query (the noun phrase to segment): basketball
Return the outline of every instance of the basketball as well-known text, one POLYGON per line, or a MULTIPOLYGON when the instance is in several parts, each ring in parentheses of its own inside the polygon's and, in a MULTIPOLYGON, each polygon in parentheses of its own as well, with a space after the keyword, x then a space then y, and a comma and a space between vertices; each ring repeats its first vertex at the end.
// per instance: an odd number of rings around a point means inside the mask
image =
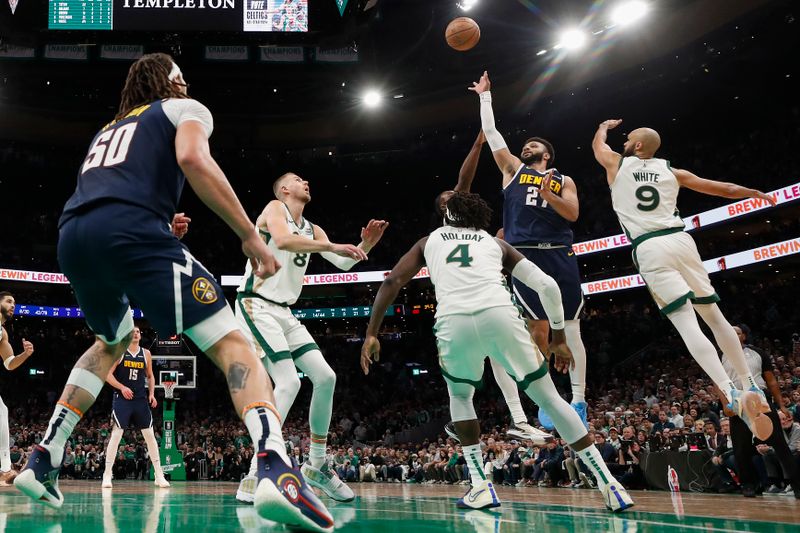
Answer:
POLYGON ((480 39, 480 28, 476 22, 472 19, 467 17, 459 17, 450 22, 446 29, 446 40, 449 46, 458 51, 466 51, 471 49, 476 46, 480 39))

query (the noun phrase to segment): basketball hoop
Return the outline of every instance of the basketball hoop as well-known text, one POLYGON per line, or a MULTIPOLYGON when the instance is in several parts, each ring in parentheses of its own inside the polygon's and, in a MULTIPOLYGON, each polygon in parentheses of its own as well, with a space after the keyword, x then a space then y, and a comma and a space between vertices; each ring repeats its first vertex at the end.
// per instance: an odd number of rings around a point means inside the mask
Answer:
POLYGON ((174 392, 178 381, 162 381, 162 385, 164 389, 165 395, 165 399, 174 399, 174 392))

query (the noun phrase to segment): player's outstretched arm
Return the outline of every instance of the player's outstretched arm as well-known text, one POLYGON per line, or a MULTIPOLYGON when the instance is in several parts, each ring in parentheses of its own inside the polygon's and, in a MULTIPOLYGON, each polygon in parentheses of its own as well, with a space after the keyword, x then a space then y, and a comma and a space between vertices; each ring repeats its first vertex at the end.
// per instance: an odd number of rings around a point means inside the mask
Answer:
POLYGON ((592 142, 592 146, 595 158, 606 170, 608 183, 611 185, 615 178, 622 156, 611 149, 607 142, 607 138, 608 130, 612 129, 618 126, 623 121, 620 119, 611 119, 605 121, 599 125, 592 142))
MULTIPOLYGON (((380 240, 388 225, 387 221, 371 219, 366 226, 361 229, 361 241, 356 248, 363 251, 365 260, 367 255, 380 240)), ((361 260, 349 254, 345 255, 333 252, 321 252, 320 255, 339 269, 349 271, 355 264, 361 260)), ((323 230, 315 225, 315 239, 319 232, 320 237, 327 240, 327 236, 323 230)), ((342 245, 348 247, 351 245, 342 245)))
POLYGON ((468 88, 480 96, 480 112, 482 127, 484 133, 498 167, 503 174, 503 183, 504 187, 512 180, 516 171, 522 163, 519 159, 510 152, 502 136, 495 126, 495 120, 492 107, 491 83, 488 76, 488 72, 485 71, 478 82, 473 82, 473 86, 468 88))
MULTIPOLYGON (((193 189, 201 200, 221 218, 225 221, 241 240, 243 251, 253 264, 253 270, 256 275, 263 278, 274 274, 280 267, 273 254, 259 236, 223 172, 211 155, 208 143, 209 134, 202 122, 195 120, 188 120, 179 124, 176 134, 175 143, 177 161, 193 189)), ((211 122, 210 113, 206 110, 208 122, 211 122)))
POLYGON ((378 292, 372 307, 370 319, 365 338, 361 351, 361 367, 365 374, 369 374, 369 367, 373 360, 379 361, 380 347, 377 336, 387 310, 396 298, 401 288, 405 286, 419 271, 425 265, 424 248, 427 241, 427 236, 416 243, 398 262, 385 279, 378 292))
POLYGON ((776 202, 775 198, 758 190, 745 187, 736 184, 705 179, 701 178, 689 171, 680 169, 673 168, 672 170, 678 181, 681 186, 704 194, 732 199, 751 198, 758 198, 763 200, 774 206, 776 202))
POLYGON ((34 347, 32 343, 23 338, 22 340, 23 346, 23 350, 19 355, 14 355, 13 350, 8 340, 8 336, 7 332, 3 327, 2 336, 0 340, 0 357, 2 357, 5 368, 11 371, 15 370, 25 362, 34 352, 34 347))
POLYGON ((505 241, 494 238, 503 251, 503 268, 513 276, 532 289, 537 292, 548 318, 552 332, 552 340, 548 350, 555 355, 555 366, 558 371, 565 372, 574 367, 574 359, 566 343, 564 314, 560 289, 557 282, 505 241))
POLYGON ((483 130, 480 130, 474 143, 467 156, 461 166, 458 177, 458 181, 454 189, 457 192, 469 192, 475 177, 482 147, 486 140, 483 130))

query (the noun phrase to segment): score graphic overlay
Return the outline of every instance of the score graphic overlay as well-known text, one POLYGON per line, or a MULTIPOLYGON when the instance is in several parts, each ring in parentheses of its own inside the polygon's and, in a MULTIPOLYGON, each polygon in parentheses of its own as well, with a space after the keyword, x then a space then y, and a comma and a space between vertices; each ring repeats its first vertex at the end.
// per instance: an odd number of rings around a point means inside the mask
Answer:
POLYGON ((48 28, 52 30, 119 30, 142 31, 219 31, 242 32, 309 32, 308 15, 308 0, 49 0, 48 28))

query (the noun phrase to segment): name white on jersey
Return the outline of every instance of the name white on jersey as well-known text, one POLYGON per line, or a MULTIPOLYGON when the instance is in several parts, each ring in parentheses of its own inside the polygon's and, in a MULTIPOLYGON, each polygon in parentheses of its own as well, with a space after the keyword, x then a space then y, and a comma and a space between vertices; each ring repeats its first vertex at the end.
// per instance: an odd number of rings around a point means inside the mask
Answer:
POLYGON ((457 314, 472 314, 494 307, 513 305, 502 271, 502 250, 493 237, 485 231, 447 226, 434 230, 429 236, 423 252, 435 290, 437 301, 436 318, 457 314))
POLYGON ((642 235, 656 231, 674 228, 684 228, 685 224, 678 214, 677 202, 680 186, 667 161, 663 159, 642 159, 635 157, 624 157, 611 188, 612 204, 622 226, 629 236, 634 239, 642 235))
MULTIPOLYGON (((281 250, 276 246, 269 233, 259 229, 259 232, 280 264, 282 265, 276 274, 266 279, 259 278, 254 275, 249 260, 246 264, 245 276, 237 291, 241 293, 256 294, 270 301, 283 305, 291 305, 295 303, 301 294, 304 278, 310 259, 310 253, 300 253, 281 250)), ((314 236, 313 226, 311 222, 303 218, 299 226, 293 219, 288 209, 284 203, 284 209, 288 226, 292 233, 313 240, 314 236)))

